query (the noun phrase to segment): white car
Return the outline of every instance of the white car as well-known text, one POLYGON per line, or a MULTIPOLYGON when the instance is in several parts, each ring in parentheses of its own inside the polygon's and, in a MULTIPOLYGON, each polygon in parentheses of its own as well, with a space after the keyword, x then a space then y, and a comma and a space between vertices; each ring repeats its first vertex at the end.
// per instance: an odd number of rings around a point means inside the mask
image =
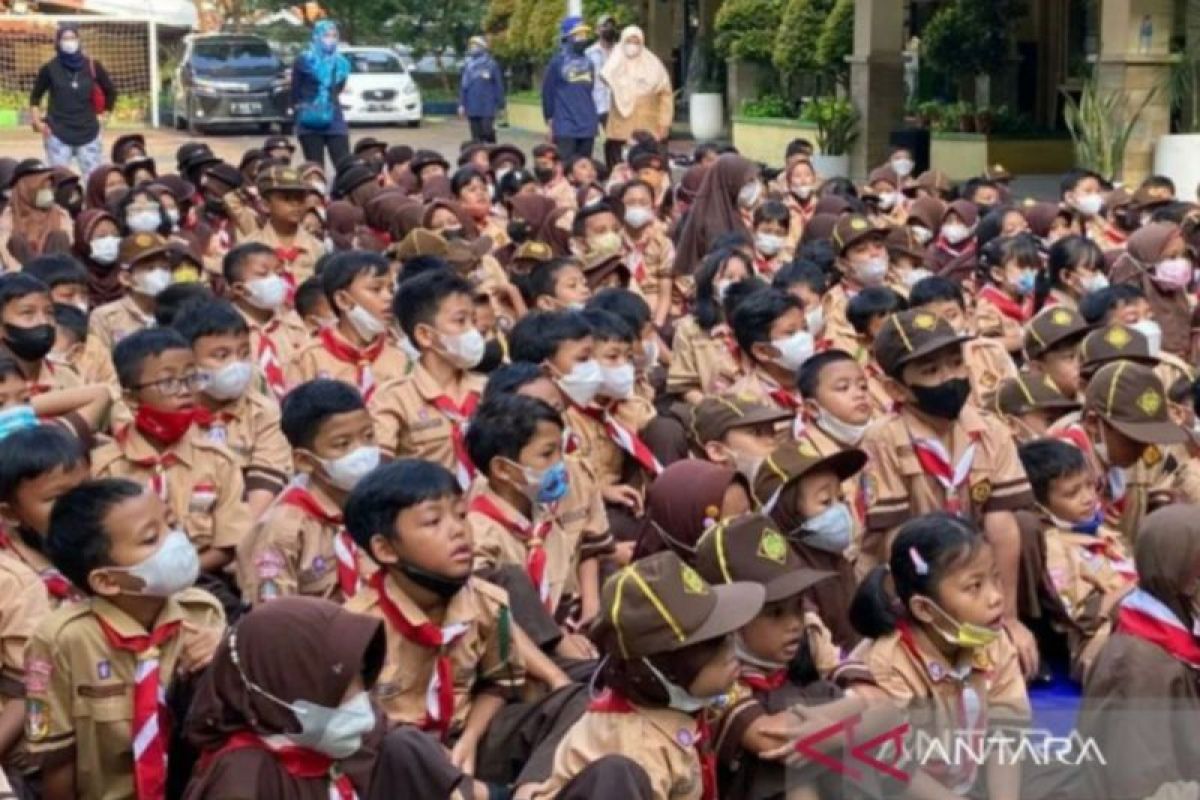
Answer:
POLYGON ((338 98, 348 123, 392 124, 406 124, 410 127, 418 127, 422 121, 423 105, 419 88, 396 52, 388 48, 346 47, 340 51, 350 61, 350 73, 345 89, 338 98))

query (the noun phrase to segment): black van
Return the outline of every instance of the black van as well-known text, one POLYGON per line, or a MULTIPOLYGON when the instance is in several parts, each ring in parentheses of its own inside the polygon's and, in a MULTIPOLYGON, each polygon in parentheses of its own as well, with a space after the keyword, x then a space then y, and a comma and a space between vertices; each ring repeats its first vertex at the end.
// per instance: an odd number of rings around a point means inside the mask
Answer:
POLYGON ((278 123, 286 134, 291 132, 290 72, 265 39, 252 35, 222 33, 188 36, 185 51, 175 75, 173 112, 175 128, 197 134, 214 125, 256 125, 265 131, 278 123))

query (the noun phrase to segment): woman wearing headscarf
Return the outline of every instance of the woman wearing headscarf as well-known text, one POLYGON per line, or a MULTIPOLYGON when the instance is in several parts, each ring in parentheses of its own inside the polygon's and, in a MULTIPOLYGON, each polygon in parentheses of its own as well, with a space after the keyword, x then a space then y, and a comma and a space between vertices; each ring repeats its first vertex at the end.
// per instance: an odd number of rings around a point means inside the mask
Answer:
POLYGON ((8 205, 0 214, 0 265, 4 272, 19 271, 23 264, 40 255, 69 252, 72 241, 73 225, 69 214, 56 204, 52 172, 46 165, 35 159, 27 159, 19 164, 14 174, 8 205))
POLYGON ((53 166, 68 166, 74 158, 84 179, 103 159, 100 116, 115 108, 117 92, 108 74, 99 62, 83 54, 78 26, 72 22, 59 25, 55 38, 56 56, 39 69, 30 97, 30 108, 33 129, 43 136, 47 161, 53 166), (43 116, 40 103, 48 96, 48 112, 43 116))
POLYGON ((339 34, 335 22, 321 19, 314 27, 310 45, 295 61, 292 77, 292 103, 295 110, 295 130, 303 151, 305 161, 324 164, 326 150, 333 165, 350 154, 347 124, 337 98, 345 87, 350 68, 348 60, 338 52, 339 34))
POLYGON ((1118 257, 1110 272, 1110 279, 1113 284, 1128 283, 1140 288, 1149 304, 1155 321, 1161 327, 1161 348, 1168 353, 1185 358, 1189 355, 1192 313, 1187 291, 1192 282, 1194 267, 1180 226, 1170 222, 1153 222, 1144 226, 1130 236, 1127 242, 1125 252, 1118 257))
POLYGON ((696 545, 704 532, 723 519, 736 517, 752 508, 750 487, 745 478, 733 469, 700 459, 684 459, 667 466, 647 490, 646 508, 634 553, 634 560, 668 549, 673 551, 686 562, 691 563, 695 557, 696 545))
POLYGON ((112 164, 102 164, 94 168, 86 180, 85 189, 85 207, 92 209, 107 209, 110 199, 110 192, 114 193, 120 189, 128 189, 128 184, 119 166, 112 164))
POLYGON ((725 154, 720 157, 705 176, 680 234, 675 263, 675 271, 679 276, 692 274, 718 238, 730 233, 741 233, 748 241, 751 237, 749 221, 754 210, 765 194, 756 164, 736 154, 725 154))
POLYGON ((337 251, 356 249, 361 227, 365 225, 365 218, 363 210, 354 204, 340 200, 332 202, 328 207, 326 222, 329 234, 337 251))
POLYGON ((290 597, 274 601, 245 616, 220 646, 189 710, 185 733, 202 754, 184 798, 271 798, 275 800, 324 800, 367 795, 378 745, 385 731, 382 716, 374 709, 368 694, 381 672, 385 653, 384 633, 380 621, 346 611, 336 604, 316 598, 290 597))
POLYGON ((120 281, 120 271, 118 261, 120 238, 119 225, 116 218, 103 209, 86 209, 76 218, 74 232, 74 255, 84 266, 87 272, 87 282, 90 306, 95 308, 119 299, 124 295, 124 289, 120 281))
POLYGON ((611 88, 611 102, 605 128, 607 137, 605 146, 606 160, 612 153, 620 153, 634 130, 645 129, 651 131, 660 142, 665 142, 669 137, 671 123, 674 117, 674 103, 671 82, 666 69, 657 55, 645 47, 645 37, 640 27, 628 26, 622 32, 618 46, 612 50, 601 71, 601 79, 611 88))

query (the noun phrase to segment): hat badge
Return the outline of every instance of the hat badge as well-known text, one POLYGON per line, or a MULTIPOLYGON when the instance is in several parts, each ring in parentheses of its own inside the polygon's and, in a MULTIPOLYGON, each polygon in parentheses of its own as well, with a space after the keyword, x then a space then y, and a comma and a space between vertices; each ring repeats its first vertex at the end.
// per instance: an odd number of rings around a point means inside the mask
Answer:
POLYGON ((700 595, 706 595, 708 592, 708 588, 702 578, 694 569, 684 564, 681 568, 681 581, 685 592, 689 594, 700 595))
POLYGON ((1121 327, 1113 327, 1105 334, 1105 341, 1117 349, 1122 349, 1129 344, 1131 338, 1127 330, 1121 327))
POLYGON ((760 538, 758 552, 759 556, 782 565, 786 562, 788 547, 786 539, 777 531, 773 529, 766 529, 760 538))
POLYGON ((153 244, 153 237, 149 234, 144 233, 138 235, 135 241, 136 245, 141 247, 145 247, 153 244))
POLYGON ((933 314, 927 313, 919 313, 913 317, 913 327, 923 330, 933 330, 936 326, 936 318, 933 314))
POLYGON ((1162 406, 1162 397, 1154 388, 1148 388, 1140 395, 1136 401, 1136 405, 1148 416, 1155 416, 1162 406))
POLYGON ((808 458, 819 458, 820 455, 811 441, 807 439, 801 439, 798 445, 798 451, 801 456, 808 458))
POLYGON ((1063 309, 1059 309, 1052 314, 1051 321, 1055 325, 1064 327, 1069 325, 1072 320, 1072 316, 1069 311, 1063 309))
POLYGON ((859 231, 868 229, 870 227, 868 222, 864 219, 860 217, 855 217, 850 222, 850 226, 852 230, 859 231))

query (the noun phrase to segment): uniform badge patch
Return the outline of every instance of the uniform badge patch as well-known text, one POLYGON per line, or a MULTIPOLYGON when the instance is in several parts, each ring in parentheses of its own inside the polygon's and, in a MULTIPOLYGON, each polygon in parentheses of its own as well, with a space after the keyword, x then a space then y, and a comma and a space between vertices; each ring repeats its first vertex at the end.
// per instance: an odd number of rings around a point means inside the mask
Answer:
POLYGON ((39 741, 47 736, 49 725, 44 702, 36 699, 26 699, 26 706, 25 730, 27 739, 32 742, 39 741))

